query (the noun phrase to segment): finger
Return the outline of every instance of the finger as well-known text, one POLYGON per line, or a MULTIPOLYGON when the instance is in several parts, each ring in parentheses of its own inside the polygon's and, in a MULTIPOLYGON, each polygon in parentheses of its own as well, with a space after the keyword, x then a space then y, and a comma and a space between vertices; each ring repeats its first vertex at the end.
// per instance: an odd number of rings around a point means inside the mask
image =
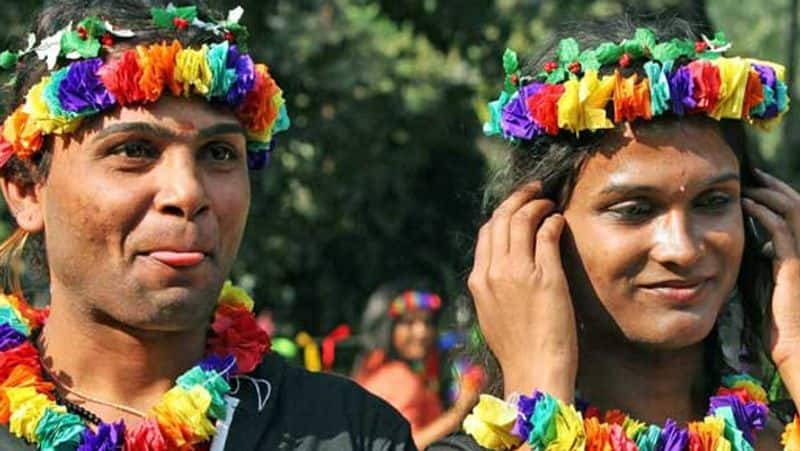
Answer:
POLYGON ((788 184, 778 178, 759 169, 754 169, 760 178, 765 184, 766 186, 782 193, 796 202, 800 202, 800 194, 788 184))
POLYGON ((525 205, 516 212, 511 219, 510 234, 510 254, 512 259, 516 262, 523 262, 534 263, 535 247, 535 235, 544 218, 556 208, 554 202, 546 199, 536 199, 525 205))
POLYGON ((541 190, 541 183, 537 181, 523 186, 514 192, 495 209, 491 219, 491 236, 492 258, 507 254, 509 250, 509 238, 511 217, 524 205, 538 194, 541 190))
POLYGON ((491 243, 490 224, 486 223, 479 230, 474 256, 473 267, 468 280, 468 286, 474 297, 480 297, 483 293, 486 282, 486 278, 491 258, 491 243))
POLYGON ((790 198, 780 191, 770 188, 749 188, 744 190, 744 194, 749 198, 767 207, 774 212, 785 216, 791 209, 792 202, 790 198))
POLYGON ((797 258, 797 250, 795 238, 791 233, 789 226, 784 218, 767 207, 749 198, 743 198, 743 205, 746 212, 758 220, 767 230, 771 236, 776 258, 780 259, 797 258))
POLYGON ((543 222, 536 235, 536 246, 535 259, 537 267, 542 268, 554 268, 563 269, 560 251, 560 239, 565 223, 564 217, 560 214, 556 213, 546 218, 543 222))

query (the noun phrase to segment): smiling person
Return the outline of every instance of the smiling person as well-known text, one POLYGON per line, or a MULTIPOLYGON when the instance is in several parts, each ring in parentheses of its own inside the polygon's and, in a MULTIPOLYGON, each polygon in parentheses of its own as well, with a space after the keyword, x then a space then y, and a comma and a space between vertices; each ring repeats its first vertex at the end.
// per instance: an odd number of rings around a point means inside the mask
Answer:
POLYGON ((246 30, 238 23, 242 10, 232 10, 226 19, 196 6, 150 8, 150 2, 132 0, 58 1, 42 11, 29 49, 0 55, 3 65, 16 70, 9 115, 0 132, 1 188, 18 228, 0 248, 11 291, 0 298, 0 424, 0 449, 85 450, 133 450, 414 449, 408 425, 392 407, 343 378, 304 372, 268 353, 269 337, 255 325, 252 300, 241 290, 225 283, 243 236, 251 198, 249 177, 266 164, 273 145, 273 135, 289 126, 281 92, 264 64, 257 64, 244 52, 246 30), (27 240, 42 245, 26 251, 46 262, 50 299, 49 311, 32 309, 24 300, 17 261, 27 240))
POLYGON ((521 448, 571 450, 762 450, 799 449, 797 420, 783 433, 759 380, 777 370, 797 405, 800 394, 800 194, 778 179, 754 168, 748 158, 742 122, 765 126, 778 121, 788 104, 782 66, 759 60, 724 56, 730 47, 721 33, 711 39, 694 35, 685 22, 675 19, 638 28, 628 20, 583 24, 522 68, 512 50, 504 54, 505 85, 500 98, 489 105, 493 117, 484 130, 513 140, 508 166, 498 173, 488 193, 494 213, 479 231, 469 286, 485 342, 487 366, 495 369, 491 393, 485 394, 463 425, 468 437, 453 437, 435 445, 431 449, 521 448))

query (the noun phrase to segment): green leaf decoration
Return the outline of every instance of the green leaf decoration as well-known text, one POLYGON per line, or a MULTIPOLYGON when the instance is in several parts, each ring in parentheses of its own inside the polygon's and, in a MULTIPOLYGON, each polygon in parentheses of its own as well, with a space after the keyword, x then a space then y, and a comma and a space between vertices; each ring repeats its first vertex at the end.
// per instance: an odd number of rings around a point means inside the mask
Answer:
POLYGON ((88 39, 82 39, 76 31, 68 31, 63 34, 61 40, 61 55, 66 55, 70 53, 75 52, 79 54, 81 58, 90 58, 97 57, 101 48, 101 43, 96 39, 86 38, 88 39))
POLYGON ((88 38, 99 38, 103 36, 107 31, 105 23, 96 17, 89 17, 79 22, 76 28, 82 27, 86 30, 88 38))
POLYGON ((595 51, 595 55, 600 64, 603 65, 609 64, 617 62, 624 52, 622 46, 610 42, 606 42, 597 47, 595 51))
POLYGON ((249 53, 248 47, 249 33, 248 29, 244 26, 237 23, 228 23, 226 29, 234 35, 236 44, 238 47, 240 52, 245 53, 249 53))
POLYGON ((602 64, 599 61, 595 50, 584 50, 580 55, 578 59, 581 65, 583 71, 590 70, 599 70, 602 64))
POLYGON ((166 8, 159 8, 155 7, 151 8, 151 14, 153 22, 157 27, 164 28, 175 28, 174 19, 177 17, 184 19, 190 22, 197 18, 197 6, 176 7, 171 5, 166 8))
POLYGON ((519 69, 519 64, 518 57, 516 52, 508 48, 506 48, 503 55, 502 60, 504 71, 507 75, 511 74, 515 72, 519 69))
POLYGON ((635 39, 633 40, 624 40, 621 45, 622 49, 624 53, 628 53, 633 59, 642 58, 645 54, 645 50, 641 43, 635 39))
POLYGON ((16 53, 12 52, 8 50, 4 50, 0 55, 0 69, 7 70, 14 68, 17 64, 19 59, 16 53))
POLYGON ((709 42, 715 47, 722 47, 728 44, 728 41, 725 36, 724 32, 719 32, 715 33, 714 38, 709 42))
POLYGON ((574 38, 567 38, 560 41, 557 52, 557 58, 560 65, 568 64, 577 60, 580 54, 579 46, 577 42, 574 38))
POLYGON ((567 77, 568 72, 564 67, 560 67, 555 70, 547 75, 546 82, 551 84, 555 84, 563 82, 567 77))
POLYGON ((675 38, 670 41, 658 44, 652 49, 652 58, 662 63, 671 60, 675 60, 681 57, 689 57, 694 56, 695 53, 694 42, 687 40, 683 40, 675 38))
POLYGON ((647 28, 638 28, 635 33, 634 38, 637 42, 639 42, 645 51, 652 49, 656 46, 656 38, 655 33, 651 30, 647 28))

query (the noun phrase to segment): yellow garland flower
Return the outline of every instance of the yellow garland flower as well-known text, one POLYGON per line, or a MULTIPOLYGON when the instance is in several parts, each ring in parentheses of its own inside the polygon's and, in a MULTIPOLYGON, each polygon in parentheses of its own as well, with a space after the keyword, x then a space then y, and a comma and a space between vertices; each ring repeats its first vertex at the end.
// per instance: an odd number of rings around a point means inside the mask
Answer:
POLYGON ((479 445, 489 449, 505 449, 517 446, 522 442, 519 438, 511 434, 511 430, 517 417, 517 410, 516 406, 489 395, 482 394, 477 405, 473 409, 472 413, 465 418, 462 425, 465 432, 476 440, 479 445))
POLYGON ((737 57, 735 58, 719 58, 710 61, 719 68, 721 83, 719 97, 720 99, 714 110, 711 112, 710 116, 718 120, 722 118, 739 119, 744 116, 743 107, 746 87, 751 67, 750 63, 742 58, 737 57))
POLYGON ((627 437, 635 442, 641 432, 647 429, 647 424, 641 421, 635 419, 628 416, 625 419, 622 425, 622 427, 627 437))
POLYGON ((62 134, 74 132, 82 122, 82 118, 78 117, 71 119, 64 117, 59 117, 52 114, 48 107, 43 94, 45 87, 49 85, 51 81, 51 76, 45 76, 35 85, 31 88, 26 97, 26 102, 23 107, 24 112, 30 116, 30 120, 45 134, 62 134))
POLYGON ((558 127, 568 129, 577 134, 582 130, 594 130, 611 128, 615 126, 607 117, 605 108, 614 90, 615 84, 615 76, 605 76, 600 81, 596 70, 587 70, 581 80, 569 80, 563 84, 565 91, 557 103, 558 121, 558 127))
POLYGON ((567 405, 558 400, 558 411, 555 418, 556 434, 556 438, 547 447, 547 451, 575 451, 584 449, 586 441, 586 436, 582 416, 573 405, 567 405))
POLYGON ((206 414, 211 402, 211 396, 207 390, 198 385, 193 387, 188 391, 179 386, 175 386, 164 395, 159 404, 152 408, 152 414, 165 434, 167 439, 173 442, 179 448, 208 440, 216 429, 206 414))
POLYGON ((793 420, 793 421, 787 424, 784 431, 781 436, 781 443, 784 447, 784 451, 800 451, 800 418, 796 415, 793 420))
POLYGON ((9 400, 11 413, 9 425, 11 433, 28 441, 34 443, 38 443, 38 438, 35 433, 38 424, 44 414, 46 409, 51 409, 58 412, 65 412, 64 407, 58 405, 43 394, 38 393, 34 387, 26 387, 22 388, 10 388, 6 390, 6 394, 9 400))
POLYGON ((254 300, 249 296, 245 290, 232 284, 232 281, 226 281, 223 286, 218 301, 221 304, 240 307, 244 308, 248 311, 252 311, 254 307, 254 300))
POLYGON ((203 45, 201 49, 197 50, 184 48, 177 53, 175 62, 174 75, 175 80, 183 85, 183 95, 188 96, 192 92, 191 88, 194 87, 194 92, 201 95, 205 95, 209 92, 212 82, 213 75, 207 61, 207 55, 208 49, 207 45, 203 45))

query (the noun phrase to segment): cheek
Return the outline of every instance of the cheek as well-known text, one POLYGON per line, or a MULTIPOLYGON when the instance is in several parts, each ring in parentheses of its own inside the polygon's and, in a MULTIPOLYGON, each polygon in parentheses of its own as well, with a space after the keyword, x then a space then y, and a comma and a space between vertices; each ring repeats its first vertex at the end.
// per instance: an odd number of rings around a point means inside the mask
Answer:
POLYGON ((230 178, 224 181, 215 181, 211 183, 214 188, 210 193, 211 202, 217 212, 224 234, 241 234, 243 231, 250 205, 250 188, 249 181, 246 174, 241 177, 234 178, 230 178))

